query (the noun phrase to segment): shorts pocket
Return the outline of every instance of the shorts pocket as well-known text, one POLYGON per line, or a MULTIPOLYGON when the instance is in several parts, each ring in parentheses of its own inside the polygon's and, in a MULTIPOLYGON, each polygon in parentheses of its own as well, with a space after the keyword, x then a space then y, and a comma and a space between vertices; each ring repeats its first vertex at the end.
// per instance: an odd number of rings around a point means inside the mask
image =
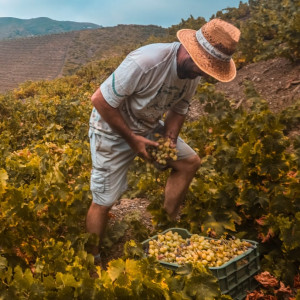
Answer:
POLYGON ((105 177, 103 173, 96 170, 92 170, 91 179, 91 183, 90 190, 93 192, 104 192, 105 190, 105 177))
POLYGON ((104 136, 100 135, 96 135, 96 144, 95 142, 96 147, 96 151, 98 151, 102 153, 102 155, 109 155, 113 152, 112 148, 115 143, 115 141, 109 139, 104 136))

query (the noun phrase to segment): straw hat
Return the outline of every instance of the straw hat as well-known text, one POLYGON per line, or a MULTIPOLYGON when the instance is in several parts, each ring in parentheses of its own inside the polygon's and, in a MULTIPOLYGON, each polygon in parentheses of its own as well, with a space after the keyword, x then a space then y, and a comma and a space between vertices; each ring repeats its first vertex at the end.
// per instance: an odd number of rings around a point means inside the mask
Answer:
POLYGON ((182 29, 177 32, 177 37, 198 67, 204 72, 222 82, 228 82, 234 79, 236 75, 236 65, 231 57, 235 50, 240 36, 240 30, 231 24, 220 19, 213 19, 201 27, 198 31, 189 29, 182 29))

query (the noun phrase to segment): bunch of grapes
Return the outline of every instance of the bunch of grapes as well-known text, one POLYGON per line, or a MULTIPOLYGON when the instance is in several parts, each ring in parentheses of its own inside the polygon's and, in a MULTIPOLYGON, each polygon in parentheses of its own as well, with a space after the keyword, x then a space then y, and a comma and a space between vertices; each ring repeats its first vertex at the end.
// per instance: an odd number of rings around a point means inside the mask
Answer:
POLYGON ((157 259, 165 262, 174 263, 181 265, 190 262, 190 263, 199 262, 210 267, 219 267, 233 258, 243 253, 254 246, 251 243, 237 239, 232 239, 228 240, 222 239, 217 240, 213 239, 207 239, 194 233, 189 239, 184 239, 176 232, 169 231, 164 234, 159 234, 157 240, 149 240, 148 256, 153 256, 157 259))
POLYGON ((147 151, 151 157, 153 161, 161 165, 166 165, 168 160, 173 160, 173 161, 177 160, 177 152, 176 148, 174 148, 170 147, 171 143, 171 139, 170 138, 166 138, 157 133, 153 136, 155 137, 155 141, 159 144, 157 147, 153 146, 148 146, 147 151))

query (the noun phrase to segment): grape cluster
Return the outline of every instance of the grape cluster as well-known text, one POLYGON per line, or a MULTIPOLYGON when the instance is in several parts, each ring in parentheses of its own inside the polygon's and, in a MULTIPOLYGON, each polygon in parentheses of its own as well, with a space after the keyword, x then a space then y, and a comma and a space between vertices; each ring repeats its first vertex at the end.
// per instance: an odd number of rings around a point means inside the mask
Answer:
POLYGON ((180 265, 190 262, 190 263, 199 262, 210 267, 219 267, 233 258, 244 253, 246 251, 254 245, 246 241, 242 241, 239 239, 232 239, 228 240, 224 239, 207 239, 194 233, 189 239, 184 239, 176 232, 169 231, 164 234, 159 234, 157 240, 149 240, 148 256, 152 256, 161 261, 172 263, 176 263, 180 265))
POLYGON ((155 139, 155 140, 158 144, 158 146, 157 147, 153 146, 148 146, 147 151, 153 161, 161 165, 166 165, 168 160, 177 160, 177 152, 176 148, 174 148, 170 147, 171 143, 171 139, 169 138, 164 137, 157 133, 154 135, 155 139))

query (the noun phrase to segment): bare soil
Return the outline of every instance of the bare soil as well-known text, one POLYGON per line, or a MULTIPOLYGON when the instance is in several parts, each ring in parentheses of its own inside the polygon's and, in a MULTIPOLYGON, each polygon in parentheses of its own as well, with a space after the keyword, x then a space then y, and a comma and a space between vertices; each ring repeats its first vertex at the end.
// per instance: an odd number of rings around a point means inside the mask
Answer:
POLYGON ((277 58, 270 60, 251 64, 246 66, 237 72, 237 76, 232 82, 226 83, 216 83, 217 90, 224 92, 227 97, 236 99, 237 104, 244 101, 245 99, 243 83, 246 80, 252 81, 257 92, 268 102, 270 109, 274 112, 278 112, 294 103, 298 99, 300 99, 300 64, 294 64, 285 58, 277 58))
MULTIPOLYGON (((151 219, 152 221, 151 215, 147 208, 150 203, 149 199, 143 198, 139 198, 129 199, 125 198, 121 200, 113 206, 110 213, 110 217, 108 222, 108 226, 112 226, 116 220, 121 220, 125 217, 130 214, 136 213, 140 216, 140 220, 145 227, 151 232, 154 230, 151 219)), ((124 244, 129 240, 133 239, 132 235, 131 230, 127 230, 124 236, 117 243, 113 245, 108 254, 102 256, 102 265, 105 269, 107 263, 112 259, 116 259, 123 256, 124 251, 124 244)))
MULTIPOLYGON (((269 103, 270 109, 274 112, 278 112, 290 105, 300 98, 300 64, 293 64, 288 60, 284 58, 278 58, 248 65, 238 71, 235 79, 229 83, 216 83, 217 90, 224 93, 228 98, 235 99, 237 105, 242 105, 245 100, 244 94, 243 81, 248 80, 252 81, 258 93, 269 103)), ((154 229, 151 222, 151 214, 146 210, 150 202, 146 199, 121 199, 119 203, 114 206, 111 211, 113 216, 108 223, 111 224, 117 219, 121 219, 135 211, 139 211, 141 216, 141 221, 151 232, 154 229)), ((127 232, 123 238, 116 244, 112 248, 109 255, 104 258, 104 267, 108 261, 122 256, 124 243, 132 238, 130 232, 127 232)), ((194 100, 189 114, 189 118, 194 119, 202 113, 201 108, 198 103, 194 100)))

